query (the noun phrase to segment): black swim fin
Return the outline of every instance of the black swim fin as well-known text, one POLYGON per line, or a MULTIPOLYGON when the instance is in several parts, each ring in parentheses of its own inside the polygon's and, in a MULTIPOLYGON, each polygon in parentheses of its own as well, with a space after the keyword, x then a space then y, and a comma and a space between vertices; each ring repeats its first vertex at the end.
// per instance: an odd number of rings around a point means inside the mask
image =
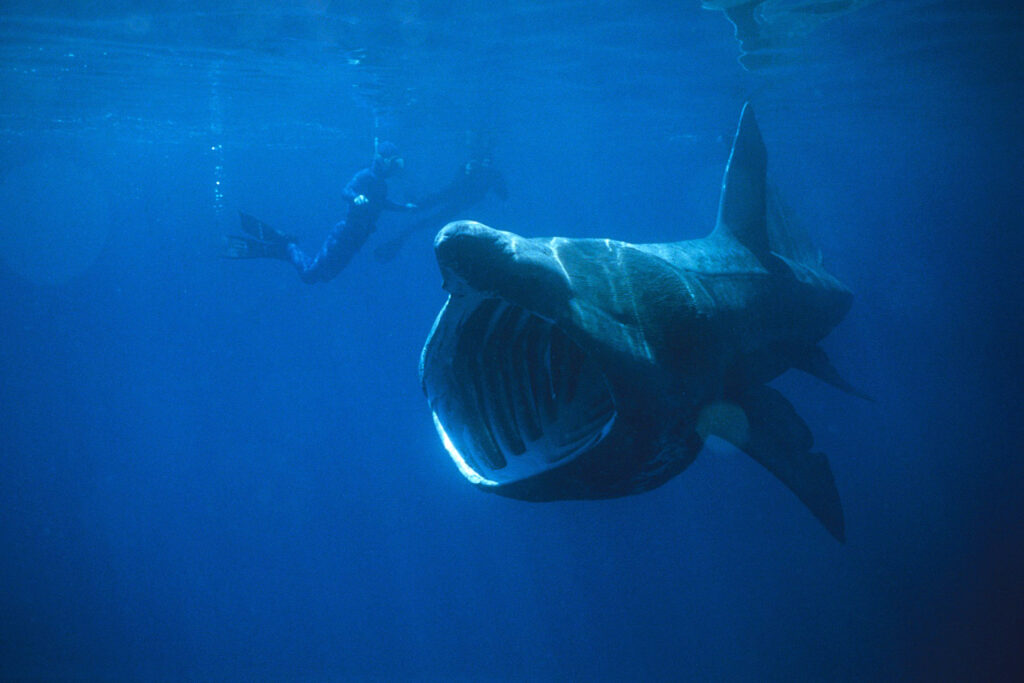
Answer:
POLYGON ((248 214, 240 212, 240 224, 243 232, 262 242, 273 243, 293 243, 298 241, 295 237, 278 231, 267 224, 248 214))
POLYGON ((251 237, 245 236, 227 235, 225 239, 225 244, 220 256, 225 258, 236 259, 269 258, 285 260, 289 260, 288 243, 281 241, 273 242, 261 240, 251 237))

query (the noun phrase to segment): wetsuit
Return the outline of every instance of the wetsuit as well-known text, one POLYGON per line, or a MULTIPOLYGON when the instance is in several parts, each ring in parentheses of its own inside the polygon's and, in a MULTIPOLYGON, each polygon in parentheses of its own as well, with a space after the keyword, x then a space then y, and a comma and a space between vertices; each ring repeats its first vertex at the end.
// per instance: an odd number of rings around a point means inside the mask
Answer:
POLYGON ((313 257, 304 252, 294 243, 288 244, 288 254, 304 282, 312 283, 329 281, 339 274, 376 228, 376 222, 382 210, 411 211, 411 206, 397 204, 387 199, 386 171, 378 156, 369 168, 359 171, 344 188, 343 195, 349 204, 346 217, 333 226, 318 252, 313 257), (356 197, 364 196, 367 201, 361 204, 355 203, 356 197))
POLYGON ((451 183, 441 190, 425 198, 417 203, 420 209, 434 211, 431 215, 417 222, 416 229, 432 223, 447 222, 461 211, 478 203, 492 190, 501 199, 505 201, 508 197, 507 187, 503 175, 490 164, 489 160, 471 160, 459 169, 451 183))
POLYGON ((460 167, 451 183, 439 191, 422 199, 417 205, 419 211, 425 211, 427 215, 408 226, 396 236, 375 249, 375 256, 379 261, 386 262, 394 258, 411 235, 425 228, 439 228, 458 217, 461 212, 478 203, 492 190, 502 200, 509 198, 504 176, 490 164, 490 159, 472 160, 460 167))

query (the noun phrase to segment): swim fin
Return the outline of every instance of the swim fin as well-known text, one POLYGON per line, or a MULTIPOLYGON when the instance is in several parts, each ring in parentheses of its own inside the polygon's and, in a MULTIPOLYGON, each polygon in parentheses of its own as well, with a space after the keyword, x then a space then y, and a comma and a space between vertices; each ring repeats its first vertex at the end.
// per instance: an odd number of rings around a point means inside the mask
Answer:
POLYGON ((230 235, 225 237, 226 242, 222 257, 234 259, 271 258, 285 260, 289 260, 288 245, 297 241, 295 237, 280 232, 261 221, 250 215, 240 212, 240 224, 242 231, 247 235, 230 235))
POLYGON ((242 231, 262 242, 273 243, 292 243, 298 241, 295 237, 278 231, 260 220, 250 215, 240 212, 240 222, 242 231))
POLYGON ((221 255, 225 258, 236 259, 271 258, 285 260, 289 260, 288 247, 289 242, 281 241, 267 241, 245 236, 227 235, 225 239, 225 245, 221 255))

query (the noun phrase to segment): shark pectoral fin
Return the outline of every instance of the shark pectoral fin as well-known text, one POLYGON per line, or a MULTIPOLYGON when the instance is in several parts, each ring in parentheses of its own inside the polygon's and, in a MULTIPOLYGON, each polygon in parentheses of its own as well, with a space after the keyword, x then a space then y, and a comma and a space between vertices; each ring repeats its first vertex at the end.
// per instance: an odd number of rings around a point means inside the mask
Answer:
POLYGON ((832 472, 825 454, 811 452, 813 438, 809 429, 788 401, 778 392, 766 386, 756 386, 734 399, 746 416, 746 429, 711 430, 717 435, 725 439, 749 455, 772 473, 798 497, 837 540, 845 541, 845 532, 843 510, 832 472))
POLYGON ((842 377, 830 361, 824 350, 819 347, 815 346, 806 353, 796 358, 794 367, 823 381, 847 393, 869 401, 875 401, 872 397, 859 390, 842 377))

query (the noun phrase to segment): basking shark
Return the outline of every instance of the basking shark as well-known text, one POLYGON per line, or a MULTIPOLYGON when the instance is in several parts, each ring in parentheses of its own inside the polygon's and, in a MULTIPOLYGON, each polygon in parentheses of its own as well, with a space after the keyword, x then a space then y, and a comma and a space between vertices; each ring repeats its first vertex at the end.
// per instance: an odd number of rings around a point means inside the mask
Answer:
POLYGON ((750 104, 744 107, 724 177, 716 227, 706 238, 659 244, 635 244, 607 239, 527 238, 470 221, 451 222, 436 236, 435 251, 448 297, 422 349, 420 375, 439 436, 461 473, 480 489, 527 501, 611 498, 644 492, 665 483, 692 463, 711 434, 723 438, 759 462, 792 491, 839 541, 844 539, 844 516, 827 457, 812 450, 812 433, 785 397, 765 383, 795 367, 853 394, 859 393, 841 377, 818 344, 841 320, 851 306, 852 293, 823 269, 819 252, 784 217, 766 183, 766 151, 750 104))

